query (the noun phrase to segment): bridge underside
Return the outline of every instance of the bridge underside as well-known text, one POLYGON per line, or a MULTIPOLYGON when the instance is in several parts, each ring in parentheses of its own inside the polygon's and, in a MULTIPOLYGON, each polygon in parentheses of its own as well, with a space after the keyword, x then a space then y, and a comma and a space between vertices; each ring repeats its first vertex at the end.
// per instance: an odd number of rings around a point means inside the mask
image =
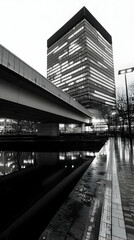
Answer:
POLYGON ((0 100, 0 117, 5 118, 17 119, 22 120, 26 120, 38 122, 55 123, 69 123, 78 122, 80 121, 73 120, 69 118, 60 116, 58 115, 47 112, 46 112, 36 109, 22 105, 18 104, 8 101, 1 99, 0 100))
POLYGON ((81 112, 77 107, 77 109, 69 103, 68 103, 61 99, 44 89, 39 86, 16 73, 9 69, 1 65, 0 66, 0 117, 16 119, 25 120, 29 120, 38 122, 55 123, 83 123, 89 122, 90 117, 81 112))

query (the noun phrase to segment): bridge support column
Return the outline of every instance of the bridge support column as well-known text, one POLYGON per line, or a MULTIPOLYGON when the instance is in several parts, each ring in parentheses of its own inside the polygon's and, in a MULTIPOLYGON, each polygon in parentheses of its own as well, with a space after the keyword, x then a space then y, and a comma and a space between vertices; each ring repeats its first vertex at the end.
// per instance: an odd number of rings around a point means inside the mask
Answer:
POLYGON ((59 134, 59 124, 57 123, 38 123, 40 124, 36 124, 36 126, 35 126, 37 130, 38 135, 45 136, 58 136, 59 134))
POLYGON ((83 124, 85 123, 81 124, 81 132, 84 133, 85 131, 85 124, 83 124))

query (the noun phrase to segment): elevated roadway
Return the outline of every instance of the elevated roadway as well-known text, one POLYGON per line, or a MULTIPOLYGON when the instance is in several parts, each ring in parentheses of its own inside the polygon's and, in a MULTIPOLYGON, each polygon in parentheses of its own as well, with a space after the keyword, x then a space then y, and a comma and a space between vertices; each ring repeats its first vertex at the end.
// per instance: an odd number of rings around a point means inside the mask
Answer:
POLYGON ((50 82, 44 77, 39 73, 24 62, 8 50, 1 45, 0 46, 0 117, 29 120, 50 123, 72 123, 76 122, 81 123, 88 123, 91 118, 90 112, 77 102, 50 82))

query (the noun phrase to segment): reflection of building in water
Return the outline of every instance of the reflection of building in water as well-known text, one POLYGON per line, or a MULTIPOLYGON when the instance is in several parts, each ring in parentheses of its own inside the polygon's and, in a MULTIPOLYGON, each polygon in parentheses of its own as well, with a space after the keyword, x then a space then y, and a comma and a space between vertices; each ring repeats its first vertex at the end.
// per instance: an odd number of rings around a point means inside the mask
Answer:
POLYGON ((81 151, 73 151, 69 152, 59 152, 59 157, 60 163, 62 163, 63 164, 65 168, 70 167, 75 168, 75 166, 78 167, 76 166, 81 165, 82 162, 90 159, 90 160, 94 158, 96 156, 97 152, 81 151))
POLYGON ((17 156, 21 170, 23 168, 25 168, 29 166, 33 166, 35 163, 36 159, 35 152, 17 152, 17 156))
POLYGON ((74 160, 78 158, 78 157, 86 159, 84 158, 87 158, 88 160, 89 157, 96 156, 97 152, 82 151, 72 151, 70 152, 59 152, 59 160, 63 160, 67 159, 70 160, 68 159, 73 160, 74 160))
POLYGON ((0 151, 0 175, 6 175, 11 173, 15 171, 18 171, 29 166, 33 166, 35 164, 34 153, 35 152, 18 152, 4 151, 0 151))
POLYGON ((72 167, 70 168, 75 168, 79 166, 84 162, 88 160, 91 160, 96 156, 97 152, 81 151, 60 152, 26 152, 4 151, 0 151, 0 175, 6 175, 11 173, 17 171, 24 169, 28 167, 35 166, 35 164, 39 167, 45 166, 53 168, 58 167, 59 170, 60 166, 62 168, 67 168, 72 167))
POLYGON ((15 171, 18 171, 17 153, 16 152, 4 151, 0 151, 0 175, 5 175, 15 171))

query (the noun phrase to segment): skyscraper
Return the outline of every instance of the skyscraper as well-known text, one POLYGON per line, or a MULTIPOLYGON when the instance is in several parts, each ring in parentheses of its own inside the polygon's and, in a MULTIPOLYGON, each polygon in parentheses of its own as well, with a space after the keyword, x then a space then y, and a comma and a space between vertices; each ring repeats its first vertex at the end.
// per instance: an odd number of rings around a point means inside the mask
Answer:
POLYGON ((112 39, 110 35, 85 7, 84 7, 74 16, 62 27, 52 36, 48 39, 47 44, 48 48, 47 61, 47 79, 60 88, 79 102, 88 109, 92 108, 100 110, 104 109, 107 107, 113 107, 115 104, 115 91, 114 68, 113 62, 112 39))

